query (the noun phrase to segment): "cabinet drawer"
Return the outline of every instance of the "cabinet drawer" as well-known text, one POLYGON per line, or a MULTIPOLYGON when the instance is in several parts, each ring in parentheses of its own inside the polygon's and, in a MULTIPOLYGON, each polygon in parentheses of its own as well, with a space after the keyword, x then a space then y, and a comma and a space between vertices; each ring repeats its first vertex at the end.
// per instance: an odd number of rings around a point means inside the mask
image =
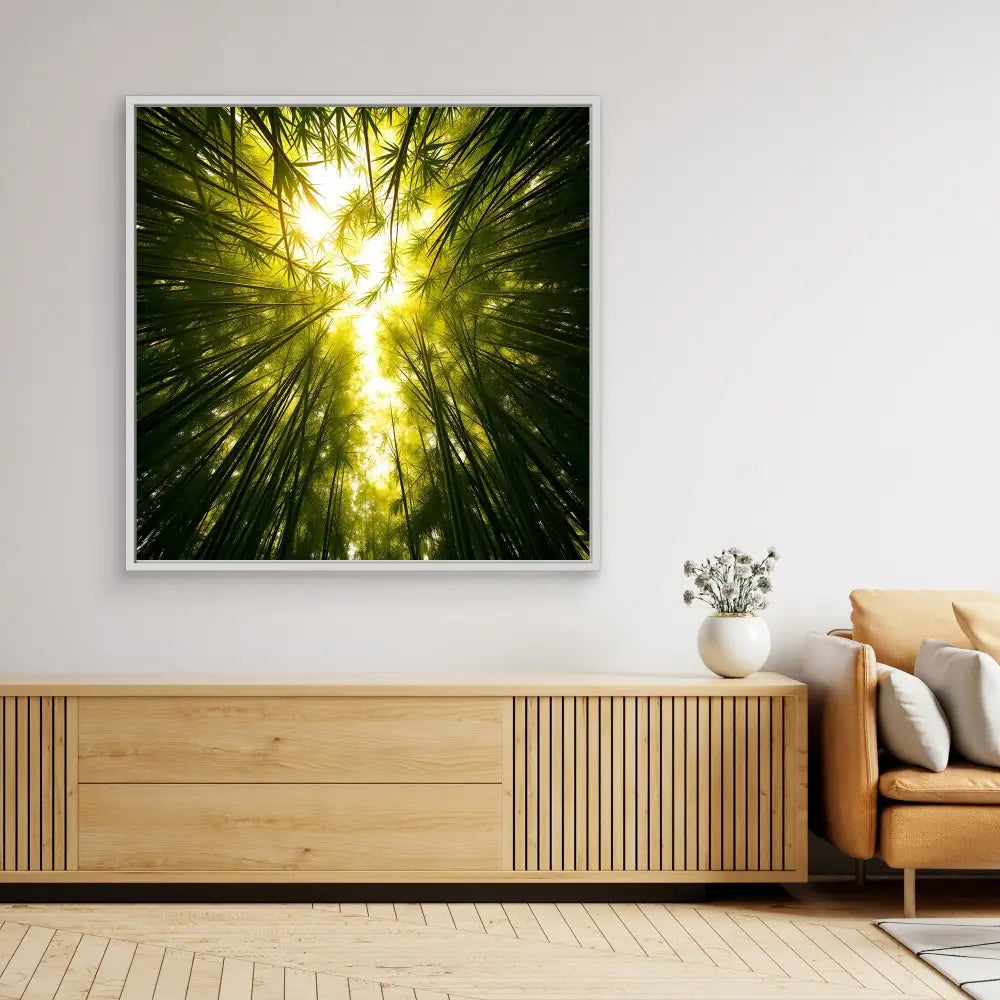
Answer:
POLYGON ((499 782, 501 777, 501 729, 499 698, 361 697, 330 698, 266 697, 178 697, 81 698, 79 713, 80 782, 188 783, 193 782, 499 782))
POLYGON ((266 785, 95 784, 79 786, 79 866, 83 871, 401 871, 496 871, 500 865, 500 787, 496 785, 328 785, 288 784, 266 785))

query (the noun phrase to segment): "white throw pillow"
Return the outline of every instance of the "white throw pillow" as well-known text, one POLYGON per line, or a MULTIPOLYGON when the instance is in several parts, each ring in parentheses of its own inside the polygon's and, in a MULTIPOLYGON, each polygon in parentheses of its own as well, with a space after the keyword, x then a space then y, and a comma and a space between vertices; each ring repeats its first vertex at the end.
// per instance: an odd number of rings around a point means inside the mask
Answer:
POLYGON ((921 646, 915 665, 915 675, 927 684, 939 700, 949 721, 954 745, 957 751, 970 761, 992 767, 1000 767, 1000 664, 986 653, 951 646, 939 640, 927 639, 921 646))
POLYGON ((936 772, 942 771, 948 766, 951 738, 948 721, 940 704, 931 689, 920 679, 902 670, 877 663, 877 690, 878 732, 882 745, 900 761, 936 772))

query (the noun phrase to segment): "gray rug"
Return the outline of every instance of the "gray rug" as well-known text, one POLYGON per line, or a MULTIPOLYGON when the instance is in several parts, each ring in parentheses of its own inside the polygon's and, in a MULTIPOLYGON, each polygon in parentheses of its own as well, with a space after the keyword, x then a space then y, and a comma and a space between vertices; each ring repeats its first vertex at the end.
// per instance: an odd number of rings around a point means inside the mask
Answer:
POLYGON ((1000 1000, 1000 922, 996 919, 891 919, 876 921, 877 926, 893 937, 915 955, 936 969, 976 1000, 1000 1000))

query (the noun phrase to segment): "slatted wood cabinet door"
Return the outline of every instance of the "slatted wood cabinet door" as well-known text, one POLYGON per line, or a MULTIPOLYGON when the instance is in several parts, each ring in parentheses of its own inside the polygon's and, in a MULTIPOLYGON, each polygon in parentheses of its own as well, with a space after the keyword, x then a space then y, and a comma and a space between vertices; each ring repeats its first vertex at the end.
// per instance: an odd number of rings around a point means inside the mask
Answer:
POLYGON ((670 873, 687 880, 696 875, 722 880, 760 880, 777 876, 789 881, 805 876, 805 701, 798 697, 708 696, 691 697, 610 696, 514 697, 509 772, 513 798, 507 862, 515 872, 670 873))
POLYGON ((0 696, 0 880, 5 872, 34 873, 66 872, 76 868, 77 783, 76 778, 77 756, 76 741, 77 699, 58 696, 0 696))
POLYGON ((622 882, 801 881, 806 880, 806 687, 777 675, 759 674, 742 681, 619 675, 487 678, 473 681, 349 681, 270 684, 46 681, 0 681, 0 882, 622 882))

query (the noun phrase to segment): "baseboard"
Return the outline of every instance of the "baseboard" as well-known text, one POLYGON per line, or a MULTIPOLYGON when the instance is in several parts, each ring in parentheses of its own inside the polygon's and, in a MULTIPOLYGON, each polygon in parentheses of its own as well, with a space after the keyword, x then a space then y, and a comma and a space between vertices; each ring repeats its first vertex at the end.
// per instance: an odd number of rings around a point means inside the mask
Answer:
MULTIPOLYGON (((402 902, 703 902, 726 887, 721 885, 625 883, 560 885, 473 883, 447 884, 185 884, 107 884, 76 883, 72 884, 0 884, 0 903, 263 903, 402 902)), ((774 892, 774 886, 763 884, 755 889, 774 892)))
MULTIPOLYGON (((973 870, 929 869, 917 869, 920 879, 945 880, 1000 880, 1000 870, 989 869, 973 870)), ((854 876, 840 873, 810 873, 809 883, 854 883, 854 876)), ((889 869, 884 871, 865 874, 868 882, 903 881, 903 869, 889 869)))

